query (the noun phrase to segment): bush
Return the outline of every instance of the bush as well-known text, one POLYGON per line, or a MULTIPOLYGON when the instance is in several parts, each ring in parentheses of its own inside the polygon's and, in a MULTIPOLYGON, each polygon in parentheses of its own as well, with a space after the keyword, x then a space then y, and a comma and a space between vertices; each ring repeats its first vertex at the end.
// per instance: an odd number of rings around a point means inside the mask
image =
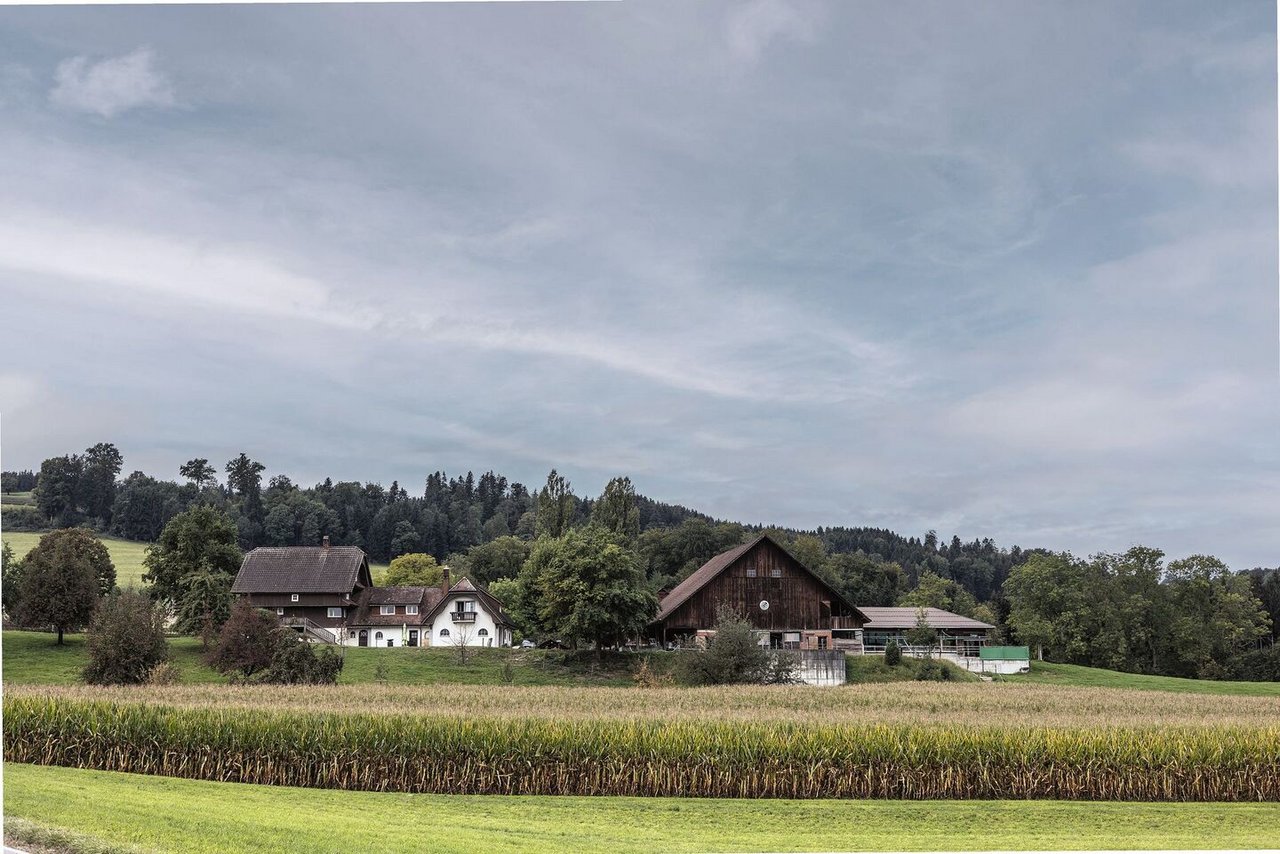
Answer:
POLYGON ((721 610, 718 615, 714 636, 709 639, 704 649, 683 654, 679 668, 682 682, 692 685, 759 683, 766 679, 770 666, 770 653, 759 646, 753 626, 730 610, 721 610))
POLYGON ((946 671, 938 662, 930 658, 926 658, 921 663, 916 676, 916 681, 945 681, 950 679, 950 675, 946 671))
POLYGON ((893 667, 900 665, 902 655, 900 647, 895 640, 890 640, 885 647, 884 658, 886 665, 893 667))
POLYGON ((234 673, 246 679, 270 666, 275 650, 274 634, 280 627, 276 617, 268 612, 253 607, 245 600, 240 600, 233 607, 229 618, 223 626, 216 647, 207 659, 210 666, 222 673, 234 673))
POLYGON ((83 673, 86 683, 103 685, 126 684, 143 684, 149 681, 154 671, 168 656, 168 647, 164 632, 165 614, 145 594, 129 589, 109 596, 100 602, 88 630, 86 643, 89 661, 83 673))
POLYGON ((304 641, 291 629, 283 628, 277 630, 273 638, 275 646, 270 665, 260 675, 257 681, 274 684, 335 684, 343 666, 343 659, 330 647, 322 647, 318 654, 312 645, 304 641))
POLYGON ((1238 678, 1247 681, 1265 681, 1280 682, 1280 644, 1275 644, 1268 648, 1248 653, 1241 657, 1238 664, 1238 678))
POLYGON ((37 509, 33 507, 15 507, 7 504, 3 516, 4 529, 11 531, 24 531, 33 532, 47 529, 50 524, 48 519, 37 509))
POLYGON ((646 657, 641 659, 639 666, 635 668, 632 678, 637 687, 644 688, 654 688, 669 687, 674 684, 674 679, 670 674, 656 671, 650 665, 649 659, 646 657))
POLYGON ((179 683, 181 680, 180 671, 171 663, 166 661, 159 664, 152 670, 149 676, 148 683, 152 685, 171 685, 179 683))

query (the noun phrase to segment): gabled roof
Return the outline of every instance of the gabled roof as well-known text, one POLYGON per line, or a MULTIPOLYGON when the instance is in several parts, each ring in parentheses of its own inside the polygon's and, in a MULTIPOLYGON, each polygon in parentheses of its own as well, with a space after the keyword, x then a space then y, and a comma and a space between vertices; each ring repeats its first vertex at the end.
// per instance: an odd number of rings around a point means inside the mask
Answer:
POLYGON ((447 594, 441 595, 433 604, 424 618, 423 623, 431 621, 443 610, 452 597, 458 594, 464 594, 474 596, 479 599, 496 623, 513 627, 514 625, 503 611, 501 602, 494 597, 485 590, 476 587, 468 578, 464 577, 452 584, 447 594))
POLYGON ((361 548, 350 546, 314 547, 285 547, 257 548, 246 554, 232 587, 232 593, 352 593, 358 585, 371 586, 371 579, 365 554, 361 548))
POLYGON ((375 606, 386 605, 396 605, 419 604, 423 602, 428 589, 422 586, 393 586, 391 587, 376 587, 370 588, 366 604, 375 606))
MULTIPOLYGON (((858 608, 869 620, 864 629, 908 629, 916 627, 919 609, 915 607, 883 607, 862 606, 858 608)), ((936 608, 928 607, 924 609, 927 626, 936 629, 962 629, 983 630, 995 628, 986 623, 936 608)))
POLYGON ((751 541, 714 556, 669 592, 661 601, 659 612, 652 622, 660 622, 666 618, 724 570, 766 540, 789 556, 825 588, 829 591, 834 601, 840 602, 856 613, 859 609, 850 604, 824 581, 767 534, 761 534, 751 541))

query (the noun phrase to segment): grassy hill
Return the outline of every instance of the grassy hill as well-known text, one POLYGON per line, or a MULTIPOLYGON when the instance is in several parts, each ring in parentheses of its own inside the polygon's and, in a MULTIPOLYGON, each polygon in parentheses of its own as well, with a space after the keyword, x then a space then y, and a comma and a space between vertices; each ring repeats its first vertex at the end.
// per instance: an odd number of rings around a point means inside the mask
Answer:
MULTIPOLYGON (((117 584, 122 587, 143 587, 142 575, 145 571, 143 560, 148 543, 121 539, 107 536, 98 536, 107 548, 117 573, 117 584)), ((33 532, 14 532, 6 531, 2 533, 3 542, 8 543, 17 557, 25 556, 38 542, 42 534, 33 532)))
POLYGON ((1033 661, 1030 674, 995 677, 997 681, 1010 683, 1151 690, 1211 694, 1280 696, 1280 682, 1241 682, 1204 680, 1133 674, 1076 665, 1033 661))

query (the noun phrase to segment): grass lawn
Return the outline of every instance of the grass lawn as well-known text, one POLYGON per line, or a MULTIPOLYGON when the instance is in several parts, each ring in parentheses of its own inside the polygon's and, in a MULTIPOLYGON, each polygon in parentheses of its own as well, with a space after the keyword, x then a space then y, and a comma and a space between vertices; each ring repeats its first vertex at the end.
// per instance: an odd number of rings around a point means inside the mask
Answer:
MULTIPOLYGON (((19 631, 4 631, 0 651, 3 655, 3 680, 5 684, 70 684, 78 682, 87 660, 84 634, 69 634, 64 636, 65 643, 61 647, 56 644, 56 634, 50 633, 19 631)), ((226 682, 225 678, 202 663, 199 639, 184 637, 169 638, 169 645, 173 662, 180 672, 183 683, 226 682)))
POLYGON ((60 828, 81 848, 208 852, 412 851, 467 852, 480 850, 649 852, 869 850, 995 850, 1167 848, 1255 848, 1280 846, 1280 804, 1167 804, 1037 801, 1015 802, 811 801, 413 795, 319 790, 196 781, 65 768, 8 764, 4 766, 5 838, 11 844, 58 840, 60 828))
POLYGON ((1238 682, 1188 679, 1172 677, 1132 674, 1077 665, 1032 661, 1030 674, 995 677, 997 681, 1019 684, 1056 685, 1079 687, 1100 687, 1230 695, 1280 696, 1280 682, 1238 682))
POLYGON ((0 493, 0 506, 35 506, 35 501, 34 496, 32 491, 24 492, 0 493))
MULTIPOLYGON (((383 664, 382 678, 390 684, 411 685, 459 684, 484 685, 504 684, 504 663, 511 662, 512 685, 631 685, 630 662, 614 661, 596 669, 590 663, 569 665, 562 663, 560 654, 543 650, 475 649, 464 666, 453 649, 394 648, 390 649, 347 648, 340 684, 365 684, 379 682, 378 664, 383 664)), ((56 646, 56 634, 24 631, 4 631, 0 651, 3 655, 3 681, 7 684, 74 684, 87 662, 84 634, 67 634, 64 647, 56 646)), ((226 682, 226 678, 202 664, 200 642, 192 637, 169 638, 170 648, 184 683, 226 682)))
MULTIPOLYGON (((122 587, 143 587, 142 575, 145 571, 143 564, 146 549, 150 544, 145 542, 125 540, 113 537, 98 535, 106 547, 117 572, 117 584, 122 587)), ((8 543, 17 557, 23 557, 36 546, 42 534, 34 532, 16 532, 4 531, 3 542, 8 543)))

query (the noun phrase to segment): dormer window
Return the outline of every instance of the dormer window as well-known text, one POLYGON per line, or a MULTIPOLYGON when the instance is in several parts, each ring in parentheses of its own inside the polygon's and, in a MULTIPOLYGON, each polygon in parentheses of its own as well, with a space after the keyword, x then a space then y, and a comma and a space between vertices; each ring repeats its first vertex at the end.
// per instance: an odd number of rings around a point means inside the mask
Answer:
POLYGON ((406 615, 418 615, 418 605, 406 605, 406 615))
POLYGON ((380 608, 380 615, 395 615, 395 605, 381 605, 380 608))
POLYGON ((299 602, 299 594, 295 593, 291 594, 291 602, 299 602))

